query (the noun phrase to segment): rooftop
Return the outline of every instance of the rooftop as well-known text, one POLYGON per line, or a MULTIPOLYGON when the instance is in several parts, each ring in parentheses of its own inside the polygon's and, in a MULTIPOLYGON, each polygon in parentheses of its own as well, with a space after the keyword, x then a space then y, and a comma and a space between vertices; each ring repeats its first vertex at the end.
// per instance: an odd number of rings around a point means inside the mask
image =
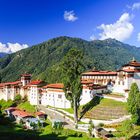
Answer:
POLYGON ((41 116, 46 114, 43 112, 36 112, 35 115, 37 116, 41 116))
POLYGON ((21 76, 25 76, 26 77, 31 76, 33 75, 29 74, 25 73, 26 74, 21 74, 21 76))
POLYGON ((39 120, 36 118, 30 118, 29 117, 28 122, 32 123, 36 123, 37 124, 39 120))
POLYGON ((32 115, 24 111, 20 110, 15 110, 17 111, 12 112, 12 114, 23 118, 26 117, 31 117, 32 115))
POLYGON ((116 76, 117 74, 117 72, 111 71, 88 71, 90 72, 86 72, 81 75, 102 75, 100 76, 105 75, 111 75, 116 76))
POLYGON ((57 83, 55 84, 49 84, 43 87, 44 88, 53 88, 60 89, 64 88, 64 85, 61 83, 57 83))
POLYGON ((17 85, 21 83, 21 81, 14 81, 16 82, 12 82, 0 83, 0 87, 6 86, 9 85, 17 85))
POLYGON ((140 67, 140 62, 135 61, 137 60, 133 60, 131 61, 127 64, 123 65, 123 67, 128 66, 140 67))
POLYGON ((10 111, 13 110, 11 111, 20 110, 15 107, 10 107, 4 110, 8 110, 10 111))
POLYGON ((45 82, 41 80, 33 80, 35 81, 31 81, 28 85, 39 85, 45 82))

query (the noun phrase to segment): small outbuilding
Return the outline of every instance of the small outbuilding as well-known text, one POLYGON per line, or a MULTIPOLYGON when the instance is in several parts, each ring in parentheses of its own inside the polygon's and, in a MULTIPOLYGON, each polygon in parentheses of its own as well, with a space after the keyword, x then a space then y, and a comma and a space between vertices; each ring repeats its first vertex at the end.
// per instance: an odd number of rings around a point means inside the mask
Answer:
POLYGON ((7 116, 11 119, 13 118, 12 112, 17 111, 15 110, 20 110, 15 107, 10 107, 4 110, 7 116))
POLYGON ((12 112, 12 114, 14 117, 17 123, 22 123, 20 122, 25 123, 27 119, 32 118, 34 118, 32 115, 24 111, 20 110, 15 110, 17 111, 12 112))
POLYGON ((39 120, 36 118, 31 118, 27 119, 27 120, 25 124, 26 128, 29 129, 33 130, 37 130, 41 127, 43 127, 43 125, 44 121, 39 120))
POLYGON ((45 121, 47 118, 47 114, 43 113, 45 112, 39 111, 41 112, 36 112, 35 114, 37 119, 40 120, 45 121))
POLYGON ((112 133, 107 131, 104 129, 100 127, 96 127, 95 129, 94 127, 95 137, 104 138, 102 139, 107 139, 113 137, 113 134, 112 133))

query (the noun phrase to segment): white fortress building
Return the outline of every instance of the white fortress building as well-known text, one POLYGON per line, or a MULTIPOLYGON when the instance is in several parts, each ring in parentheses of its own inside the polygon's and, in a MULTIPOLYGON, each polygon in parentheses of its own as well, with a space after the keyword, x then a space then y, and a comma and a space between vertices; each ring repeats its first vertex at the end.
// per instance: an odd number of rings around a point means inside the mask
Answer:
MULTIPOLYGON (((128 93, 130 89, 132 83, 136 82, 140 90, 140 62, 135 61, 137 60, 133 60, 127 64, 123 65, 121 69, 117 71, 100 71, 94 70, 82 73, 81 82, 83 89, 81 95, 81 99, 80 103, 81 105, 85 104, 91 100, 98 92, 100 94, 105 93, 111 93, 123 95, 126 99, 128 97, 128 93)), ((46 84, 44 81, 40 80, 36 80, 32 81, 31 78, 31 74, 22 74, 20 80, 13 82, 0 83, 0 100, 3 99, 7 101, 8 99, 14 100, 15 96, 19 94, 23 97, 27 96, 28 100, 29 101, 31 105, 38 105, 40 104, 45 106, 49 105, 50 106, 61 108, 70 108, 71 106, 70 101, 66 99, 65 94, 63 90, 64 85, 62 83, 46 84)))
MULTIPOLYGON (((86 98, 83 98, 88 100, 92 98, 92 96, 96 93, 102 93, 111 92, 111 93, 123 95, 126 98, 128 98, 128 93, 130 89, 132 83, 136 83, 138 85, 139 91, 140 89, 140 62, 135 61, 137 60, 133 60, 127 64, 123 65, 120 70, 113 72, 115 71, 99 71, 95 70, 83 73, 82 75, 82 79, 83 87, 82 97, 84 96, 86 98)), ((84 102, 83 100, 82 102, 84 102)))

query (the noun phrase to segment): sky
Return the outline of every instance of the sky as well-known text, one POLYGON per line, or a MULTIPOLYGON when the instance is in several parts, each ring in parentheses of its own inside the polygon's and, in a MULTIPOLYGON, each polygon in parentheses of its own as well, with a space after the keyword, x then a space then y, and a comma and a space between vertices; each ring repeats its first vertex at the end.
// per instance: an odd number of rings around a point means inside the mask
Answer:
POLYGON ((87 40, 97 40, 95 39, 103 40, 109 38, 113 38, 128 44, 140 47, 140 0, 0 0, 0 52, 11 53, 15 52, 19 50, 48 40, 55 37, 64 36, 76 37, 81 38, 87 40))

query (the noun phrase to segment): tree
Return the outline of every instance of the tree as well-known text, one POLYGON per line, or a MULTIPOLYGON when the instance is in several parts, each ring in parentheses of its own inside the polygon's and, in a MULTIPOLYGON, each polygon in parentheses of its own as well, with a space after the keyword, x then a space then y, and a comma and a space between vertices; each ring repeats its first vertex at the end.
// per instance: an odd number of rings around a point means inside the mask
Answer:
POLYGON ((136 83, 132 83, 131 88, 129 94, 128 100, 127 103, 128 107, 128 111, 132 114, 132 117, 131 118, 134 124, 140 124, 140 93, 138 87, 136 83))
POLYGON ((39 120, 37 124, 39 131, 41 131, 42 125, 42 124, 39 120))
POLYGON ((34 131, 37 127, 37 124, 35 122, 31 122, 30 125, 34 131))
POLYGON ((84 69, 84 67, 82 63, 83 59, 83 55, 82 51, 79 50, 75 48, 72 48, 67 54, 64 58, 63 62, 62 63, 63 82, 64 86, 64 91, 67 99, 70 100, 72 108, 74 109, 74 120, 76 125, 77 125, 78 119, 78 111, 80 100, 80 96, 82 91, 81 80, 81 74, 84 69))
POLYGON ((91 119, 89 122, 88 133, 89 131, 89 136, 92 137, 93 137, 93 130, 95 126, 94 125, 91 119))
POLYGON ((0 119, 1 119, 3 115, 2 116, 2 112, 1 108, 2 108, 0 104, 0 119))
POLYGON ((15 96, 14 103, 17 105, 22 102, 22 98, 20 94, 18 94, 15 96))

